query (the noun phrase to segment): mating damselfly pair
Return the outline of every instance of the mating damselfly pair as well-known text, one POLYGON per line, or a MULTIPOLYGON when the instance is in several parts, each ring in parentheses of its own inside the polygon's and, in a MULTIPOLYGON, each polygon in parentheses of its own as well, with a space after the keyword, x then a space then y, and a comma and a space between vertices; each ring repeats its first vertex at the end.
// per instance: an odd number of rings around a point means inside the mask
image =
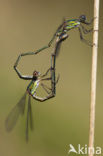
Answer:
POLYGON ((14 68, 16 72, 19 77, 20 78, 24 80, 30 80, 30 81, 29 85, 28 85, 25 93, 18 103, 17 104, 12 110, 8 116, 5 122, 6 128, 7 131, 11 131, 14 127, 19 117, 19 116, 24 114, 25 106, 26 95, 28 95, 28 105, 27 110, 26 129, 26 140, 28 140, 28 130, 29 122, 30 120, 30 125, 31 131, 33 128, 32 110, 31 105, 31 97, 36 100, 42 102, 43 102, 56 96, 56 85, 59 79, 59 74, 56 80, 55 68, 56 70, 56 59, 59 54, 61 43, 67 39, 68 37, 68 32, 73 29, 77 29, 79 32, 81 41, 82 41, 87 44, 87 45, 92 46, 92 44, 91 42, 84 39, 83 34, 87 34, 91 32, 92 32, 93 28, 89 29, 89 30, 84 27, 84 25, 90 25, 92 24, 94 19, 93 19, 89 22, 87 22, 86 17, 85 15, 81 15, 78 19, 74 19, 68 20, 64 19, 62 23, 57 29, 49 43, 45 46, 41 48, 34 52, 28 52, 20 54, 17 59, 15 65, 14 63, 14 68), (25 56, 32 55, 40 54, 40 52, 41 52, 47 48, 49 48, 52 44, 55 39, 55 45, 53 53, 51 55, 51 63, 50 68, 46 70, 45 74, 41 74, 40 71, 34 70, 32 75, 22 75, 18 69, 17 67, 21 58, 25 56), (39 87, 40 85, 44 91, 45 91, 47 95, 43 97, 37 95, 37 91, 39 87), (48 82, 49 80, 51 84, 51 86, 45 85, 44 82, 48 82), (48 74, 50 71, 50 76, 48 76, 48 74))

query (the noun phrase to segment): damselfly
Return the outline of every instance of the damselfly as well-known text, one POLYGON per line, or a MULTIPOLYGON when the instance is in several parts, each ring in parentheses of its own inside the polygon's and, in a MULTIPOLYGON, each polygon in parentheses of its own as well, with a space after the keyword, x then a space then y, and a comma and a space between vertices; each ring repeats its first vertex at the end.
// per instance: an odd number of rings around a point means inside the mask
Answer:
POLYGON ((19 116, 24 114, 25 107, 26 95, 28 94, 29 97, 28 98, 27 116, 26 125, 26 139, 28 142, 28 130, 29 122, 30 120, 30 125, 31 131, 33 128, 33 123, 32 114, 31 101, 31 97, 41 102, 45 101, 51 98, 55 97, 56 91, 56 86, 55 88, 57 81, 58 83, 59 77, 59 75, 56 81, 55 74, 55 53, 51 55, 51 67, 47 70, 45 74, 41 75, 40 72, 39 72, 35 70, 33 73, 33 75, 29 76, 22 75, 17 68, 18 63, 20 60, 20 57, 18 57, 19 59, 17 59, 16 64, 15 62, 14 68, 20 78, 26 80, 31 80, 31 81, 27 87, 25 94, 23 96, 17 104, 11 111, 8 116, 5 122, 6 129, 8 132, 12 130, 14 127, 19 117, 19 116), (44 97, 37 96, 37 90, 40 85, 48 95, 44 97), (49 87, 43 83, 45 81, 51 81, 51 87, 49 87), (45 78, 48 74, 50 71, 50 76, 46 78, 45 78))
MULTIPOLYGON (((81 41, 82 41, 88 45, 91 46, 93 46, 93 44, 89 41, 85 39, 84 40, 83 33, 86 34, 87 34, 93 31, 93 28, 92 28, 88 30, 82 25, 86 25, 88 26, 92 24, 94 20, 94 18, 91 19, 90 22, 87 22, 86 17, 85 15, 81 15, 79 18, 75 19, 68 20, 64 19, 63 20, 62 24, 59 26, 51 39, 47 45, 35 51, 23 53, 19 55, 21 56, 18 57, 19 60, 20 58, 20 57, 28 55, 33 55, 37 54, 45 49, 49 48, 49 46, 50 48, 52 44, 55 39, 58 40, 59 37, 59 42, 63 41, 63 37, 64 39, 65 40, 68 36, 68 32, 73 29, 77 29, 79 32, 80 37, 81 41)), ((56 53, 56 55, 58 55, 58 51, 60 50, 57 50, 56 53)))

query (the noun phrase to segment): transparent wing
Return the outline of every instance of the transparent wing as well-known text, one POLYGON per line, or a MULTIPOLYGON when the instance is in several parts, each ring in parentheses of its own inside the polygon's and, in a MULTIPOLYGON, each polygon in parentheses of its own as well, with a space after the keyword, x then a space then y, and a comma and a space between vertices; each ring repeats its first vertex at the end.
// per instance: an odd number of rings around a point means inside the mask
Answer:
POLYGON ((12 130, 16 124, 19 117, 19 116, 24 114, 25 104, 26 96, 26 92, 17 104, 11 111, 7 117, 6 122, 5 120, 5 125, 6 129, 8 132, 12 130))

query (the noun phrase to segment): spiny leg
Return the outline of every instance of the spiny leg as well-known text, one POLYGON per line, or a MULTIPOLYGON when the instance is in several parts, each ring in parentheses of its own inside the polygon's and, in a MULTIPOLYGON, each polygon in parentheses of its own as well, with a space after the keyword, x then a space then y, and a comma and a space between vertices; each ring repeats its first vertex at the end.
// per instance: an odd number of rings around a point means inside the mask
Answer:
POLYGON ((58 44, 61 44, 59 42, 55 44, 57 45, 55 47, 54 52, 51 56, 51 68, 49 68, 46 73, 46 75, 45 73, 42 77, 46 76, 50 70, 51 72, 51 77, 49 78, 42 79, 42 81, 47 80, 51 80, 51 86, 53 87, 50 88, 45 85, 42 83, 41 84, 41 85, 45 91, 49 94, 51 93, 46 90, 48 89, 52 91, 53 91, 53 95, 55 93, 54 89, 55 91, 55 87, 54 87, 58 82, 59 78, 59 74, 57 79, 55 83, 55 68, 56 54, 55 53, 57 52, 59 47, 58 48, 58 44))
MULTIPOLYGON (((60 76, 58 75, 57 81, 55 78, 55 69, 56 61, 56 57, 58 54, 60 50, 60 48, 62 41, 63 41, 68 38, 68 35, 67 34, 63 32, 62 34, 61 32, 61 34, 58 38, 55 45, 54 52, 51 56, 51 69, 50 67, 51 71, 51 85, 52 95, 54 95, 55 97, 56 91, 56 84, 58 83, 59 79, 60 76)), ((63 23, 64 25, 64 22, 63 23)))
POLYGON ((83 38, 83 37, 80 27, 78 27, 79 32, 81 41, 82 41, 88 45, 92 47, 93 45, 91 42, 83 38))
MULTIPOLYGON (((42 83, 41 84, 41 85, 45 91, 49 94, 51 93, 52 89, 50 88, 46 85, 42 83), (51 92, 48 91, 49 89, 50 91, 51 92)), ((56 85, 58 83, 60 76, 59 74, 55 83, 56 85)))
MULTIPOLYGON (((43 97, 43 98, 36 95, 36 92, 33 96, 33 98, 38 101, 43 102, 49 99, 54 97, 55 95, 52 88, 50 89, 51 91, 51 95, 44 86, 44 84, 43 86, 41 82, 41 85, 43 88, 48 94, 47 96, 43 97)), ((51 80, 51 77, 47 78, 44 78, 40 80, 42 81, 47 81, 51 80)))
POLYGON ((41 84, 42 87, 46 92, 48 95, 49 93, 50 95, 52 89, 42 83, 41 84), (50 91, 50 92, 48 91, 49 89, 50 91))
POLYGON ((55 84, 57 84, 60 78, 60 74, 59 73, 56 81, 55 84))
POLYGON ((47 76, 48 72, 52 69, 50 67, 46 72, 46 73, 41 76, 42 79, 44 77, 47 76))
POLYGON ((33 94, 33 98, 38 101, 43 102, 56 96, 53 94, 47 96, 43 98, 39 97, 35 94, 34 96, 33 94))
POLYGON ((89 25, 91 25, 93 22, 97 17, 93 17, 95 18, 92 18, 90 22, 85 21, 84 24, 89 25))
POLYGON ((5 120, 5 125, 6 129, 8 132, 12 130, 16 124, 19 117, 19 116, 24 114, 25 107, 26 93, 25 93, 20 100, 16 105, 11 111, 7 117, 6 122, 5 120))
MULTIPOLYGON (((39 97, 37 96, 36 93, 33 95, 33 98, 38 101, 43 102, 51 98, 55 97, 55 94, 53 84, 55 85, 55 84, 54 80, 52 83, 51 81, 51 94, 48 93, 48 96, 44 97, 45 98, 39 97), (52 87, 53 87, 53 88, 52 89, 52 87)), ((50 78, 41 79, 41 81, 43 81, 48 80, 46 81, 50 80, 52 81, 52 80, 51 76, 50 78)), ((44 90, 48 92, 45 88, 44 90)), ((51 70, 53 70, 52 67, 51 70)), ((42 86, 43 86, 43 85, 42 84, 42 86)))
MULTIPOLYGON (((53 74, 51 79, 51 77, 49 78, 42 79, 41 81, 47 80, 51 80, 51 87, 50 91, 51 89, 51 95, 50 92, 49 94, 47 90, 48 95, 49 96, 47 96, 43 98, 39 97, 35 94, 34 93, 33 98, 37 100, 38 101, 43 102, 51 98, 55 97, 55 88, 56 82, 55 81, 55 77, 54 73, 56 72, 52 71, 55 69, 51 68, 52 72, 51 70, 51 74, 53 74), (53 75, 54 75, 54 76, 53 77, 53 75)), ((42 84, 43 88, 44 88, 44 87, 42 84)), ((57 79, 57 81, 58 81, 58 80, 57 79)), ((45 90, 46 92, 46 89, 45 90)))
POLYGON ((84 34, 89 34, 87 33, 93 32, 93 28, 92 28, 88 30, 84 27, 81 25, 81 29, 82 29, 84 34))
MULTIPOLYGON (((56 89, 56 83, 58 83, 59 77, 59 75, 56 82, 55 75, 55 71, 56 57, 56 52, 57 52, 59 47, 58 46, 58 45, 61 40, 62 42, 64 38, 59 38, 59 39, 56 44, 55 47, 54 52, 51 56, 51 68, 50 69, 51 73, 51 77, 49 78, 41 79, 41 81, 47 80, 51 80, 51 94, 47 94, 49 95, 43 98, 37 96, 36 93, 33 95, 33 98, 37 100, 42 102, 54 97, 55 97, 56 91, 55 87, 56 89)), ((47 70, 47 74, 49 71, 50 70, 47 70)), ((43 88, 44 88, 44 87, 42 84, 43 88)), ((67 34, 66 37, 67 39, 67 34)))

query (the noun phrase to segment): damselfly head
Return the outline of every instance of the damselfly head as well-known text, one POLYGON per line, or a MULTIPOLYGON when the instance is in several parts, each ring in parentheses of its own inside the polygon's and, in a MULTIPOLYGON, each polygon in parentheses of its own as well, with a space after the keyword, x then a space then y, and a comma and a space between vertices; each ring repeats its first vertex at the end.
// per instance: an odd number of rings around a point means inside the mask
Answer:
POLYGON ((33 74, 34 77, 38 77, 40 74, 40 72, 36 71, 34 71, 33 74))
POLYGON ((86 16, 85 15, 81 15, 79 18, 80 22, 85 22, 86 20, 86 16))

